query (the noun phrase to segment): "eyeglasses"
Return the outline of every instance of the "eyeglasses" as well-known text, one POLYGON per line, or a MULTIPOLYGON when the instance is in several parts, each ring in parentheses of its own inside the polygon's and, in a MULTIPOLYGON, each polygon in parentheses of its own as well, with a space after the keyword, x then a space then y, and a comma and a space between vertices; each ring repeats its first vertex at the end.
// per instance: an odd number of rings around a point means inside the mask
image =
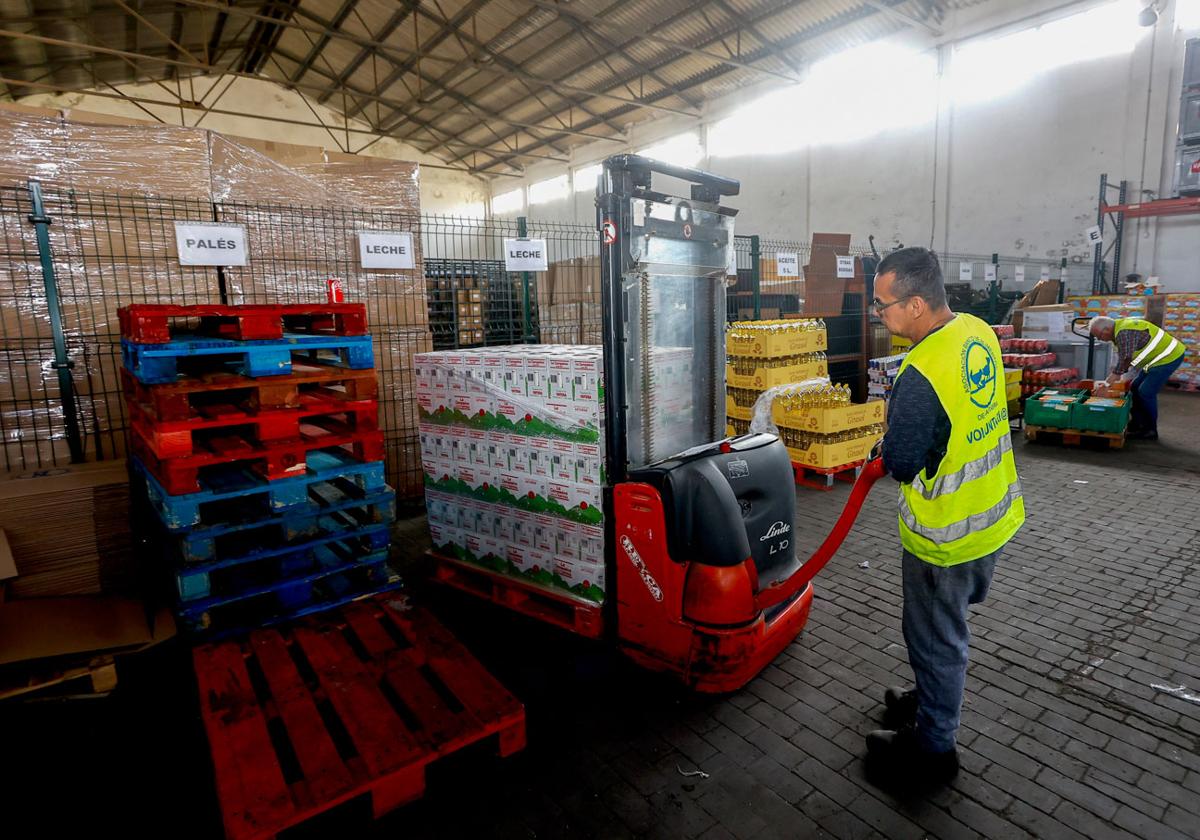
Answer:
POLYGON ((871 304, 872 309, 878 314, 890 307, 908 300, 915 296, 913 295, 909 295, 890 302, 885 303, 877 298, 872 299, 871 304))

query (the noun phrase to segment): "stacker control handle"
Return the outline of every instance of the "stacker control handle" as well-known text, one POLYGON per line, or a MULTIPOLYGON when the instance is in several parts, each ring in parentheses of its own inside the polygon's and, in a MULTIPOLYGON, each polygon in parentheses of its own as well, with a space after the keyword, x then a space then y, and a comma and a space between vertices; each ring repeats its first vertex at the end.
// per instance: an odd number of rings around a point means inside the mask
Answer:
POLYGON ((839 548, 856 520, 865 499, 875 482, 886 474, 882 458, 875 457, 869 460, 856 480, 843 510, 827 537, 809 559, 789 577, 760 590, 755 600, 756 609, 762 610, 785 601, 804 589, 832 558, 839 548))

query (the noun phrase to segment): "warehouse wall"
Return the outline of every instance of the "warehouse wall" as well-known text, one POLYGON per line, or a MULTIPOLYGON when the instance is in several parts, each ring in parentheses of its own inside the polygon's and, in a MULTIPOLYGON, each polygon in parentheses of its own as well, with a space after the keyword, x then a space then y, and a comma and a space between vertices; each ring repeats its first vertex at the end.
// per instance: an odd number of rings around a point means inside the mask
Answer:
MULTIPOLYGON (((485 181, 467 173, 441 168, 437 159, 401 142, 388 138, 371 145, 365 156, 420 162, 421 206, 427 212, 482 215, 488 188, 485 181)), ((260 114, 270 117, 315 124, 316 119, 301 95, 268 81, 235 78, 227 92, 221 93, 230 80, 223 78, 199 78, 183 85, 185 97, 216 102, 215 107, 240 114, 260 114)), ((209 113, 198 126, 231 135, 292 144, 324 147, 330 150, 355 151, 374 139, 366 134, 331 133, 318 125, 293 125, 231 114, 209 113)), ((181 109, 140 103, 82 93, 36 95, 20 99, 22 104, 58 109, 74 109, 147 120, 157 117, 168 124, 181 125, 181 109)), ((164 90, 153 84, 123 86, 120 90, 128 96, 157 100, 164 99, 164 90)), ((340 123, 334 112, 313 102, 321 121, 333 127, 340 123)), ((201 111, 184 111, 184 124, 194 127, 201 118, 201 111)), ((365 129, 366 125, 351 123, 351 128, 365 129)))
MULTIPOLYGON (((943 251, 1091 261, 1083 230, 1095 222, 1099 174, 1131 181, 1131 201, 1141 188, 1169 196, 1173 179, 1175 133, 1185 37, 1200 35, 1200 31, 1180 32, 1174 24, 1175 1, 1167 4, 1156 28, 1140 28, 1133 52, 1070 64, 1043 73, 1010 94, 973 104, 956 104, 948 89, 954 74, 952 43, 970 38, 999 36, 1042 22, 1057 3, 991 1, 952 14, 945 23, 941 49, 911 32, 897 40, 939 56, 943 69, 935 113, 924 124, 886 131, 860 141, 814 145, 779 155, 705 157, 700 165, 743 180, 742 195, 729 203, 740 208, 739 231, 806 241, 813 230, 851 230, 861 242, 872 232, 880 243, 928 244, 943 251)), ((1122 270, 1160 275, 1171 290, 1200 290, 1200 215, 1169 220, 1132 222, 1128 225, 1122 270)), ((627 144, 596 144, 573 151, 575 165, 587 164, 614 152, 638 148, 696 125, 673 119, 635 126, 627 144)), ((579 191, 563 201, 526 208, 530 217, 593 221, 592 193, 579 191)), ((701 128, 704 132, 758 93, 751 90, 709 105, 701 128)), ((894 95, 884 77, 863 98, 871 109, 894 95)), ((562 172, 551 165, 530 168, 527 184, 562 172)), ((514 188, 511 179, 499 179, 491 185, 495 193, 514 188)), ((1081 11, 1097 4, 1088 2, 1071 5, 1067 12, 1081 11)), ((1132 25, 1140 4, 1130 3, 1132 25)), ((766 121, 761 130, 776 130, 766 121)))

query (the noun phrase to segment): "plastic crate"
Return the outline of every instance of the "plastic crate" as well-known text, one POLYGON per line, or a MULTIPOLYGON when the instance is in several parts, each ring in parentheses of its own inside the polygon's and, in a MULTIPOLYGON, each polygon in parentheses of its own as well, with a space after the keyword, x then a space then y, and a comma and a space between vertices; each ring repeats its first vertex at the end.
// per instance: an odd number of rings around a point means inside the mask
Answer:
POLYGON ((1045 426, 1057 428, 1072 428, 1072 407, 1087 396, 1087 392, 1080 389, 1054 388, 1043 388, 1026 400, 1024 411, 1026 424, 1045 426), (1066 398, 1060 402, 1046 402, 1041 398, 1055 396, 1066 398))
POLYGON ((1072 404, 1070 409, 1071 419, 1070 427, 1082 431, 1091 431, 1116 434, 1124 433, 1130 417, 1131 405, 1129 396, 1122 398, 1093 398, 1097 400, 1104 400, 1104 403, 1089 403, 1088 398, 1072 404))

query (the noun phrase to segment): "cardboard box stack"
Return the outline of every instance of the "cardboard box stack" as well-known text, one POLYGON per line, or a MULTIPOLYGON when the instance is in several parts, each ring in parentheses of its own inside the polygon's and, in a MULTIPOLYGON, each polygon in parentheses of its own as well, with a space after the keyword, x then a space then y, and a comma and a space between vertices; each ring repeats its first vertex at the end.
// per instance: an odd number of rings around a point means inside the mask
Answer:
POLYGON ((1065 303, 1072 307, 1078 317, 1106 316, 1112 318, 1143 318, 1161 326, 1165 313, 1166 295, 1087 295, 1085 296, 1069 296, 1065 303))
POLYGON ((782 320, 733 322, 726 333, 727 364, 726 369, 726 403, 728 431, 731 435, 744 433, 752 416, 754 405, 761 393, 773 387, 826 377, 828 373, 825 350, 829 345, 825 325, 822 319, 782 320))
POLYGON ((550 264, 548 272, 537 277, 537 298, 539 326, 542 341, 547 343, 596 344, 601 340, 602 321, 600 298, 601 292, 600 259, 597 255, 560 260, 550 264))
POLYGON ((1161 326, 1185 345, 1186 349, 1182 364, 1172 376, 1171 381, 1181 385, 1192 387, 1200 386, 1200 293, 1174 293, 1166 295, 1164 318, 1161 326))
POLYGON ((601 347, 589 345, 521 345, 425 353, 417 357, 417 396, 428 515, 433 546, 439 553, 593 602, 603 602, 605 590, 602 490, 604 483, 604 391, 601 347))
POLYGON ((894 383, 907 352, 902 352, 869 360, 868 367, 868 397, 888 400, 894 383))
POLYGON ((130 420, 134 498, 139 509, 136 518, 174 582, 178 622, 194 633, 226 634, 325 609, 399 583, 387 560, 396 496, 385 482, 374 360, 363 304, 303 306, 132 306, 121 309, 123 384, 130 420))
POLYGON ((814 384, 800 387, 774 401, 772 417, 794 463, 818 469, 837 469, 856 465, 866 459, 875 443, 884 433, 885 405, 882 400, 871 400, 862 404, 851 403, 849 386, 814 384))
POLYGON ((133 557, 129 512, 129 479, 125 461, 116 460, 13 473, 0 477, 0 532, 5 533, 18 574, 8 584, 8 594, 14 598, 128 593, 134 591, 137 577, 133 557))

